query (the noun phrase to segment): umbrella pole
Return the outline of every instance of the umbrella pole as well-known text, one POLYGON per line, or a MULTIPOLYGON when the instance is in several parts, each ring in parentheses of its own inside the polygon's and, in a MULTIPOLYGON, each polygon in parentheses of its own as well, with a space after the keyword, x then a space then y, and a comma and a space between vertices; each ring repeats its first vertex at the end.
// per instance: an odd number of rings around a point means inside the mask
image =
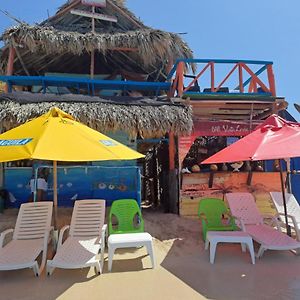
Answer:
POLYGON ((290 236, 291 236, 291 228, 288 223, 287 210, 286 200, 285 193, 284 181, 283 177, 283 173, 282 169, 281 160, 279 160, 280 175, 281 183, 282 195, 283 199, 284 209, 285 218, 287 234, 290 236))
POLYGON ((54 216, 54 230, 57 230, 57 220, 58 216, 57 211, 58 206, 57 195, 57 161, 53 161, 53 192, 54 216))

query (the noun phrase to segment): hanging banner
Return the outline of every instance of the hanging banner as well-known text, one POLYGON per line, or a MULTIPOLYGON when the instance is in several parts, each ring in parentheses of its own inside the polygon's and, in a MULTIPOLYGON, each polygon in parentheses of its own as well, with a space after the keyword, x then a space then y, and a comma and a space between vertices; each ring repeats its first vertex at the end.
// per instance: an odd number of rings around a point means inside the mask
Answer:
POLYGON ((81 0, 82 4, 91 6, 100 7, 106 7, 106 0, 82 0, 82 2, 81 0))
POLYGON ((198 136, 192 135, 191 136, 179 137, 178 145, 178 149, 179 163, 181 167, 183 161, 190 149, 190 148, 197 137, 198 136))

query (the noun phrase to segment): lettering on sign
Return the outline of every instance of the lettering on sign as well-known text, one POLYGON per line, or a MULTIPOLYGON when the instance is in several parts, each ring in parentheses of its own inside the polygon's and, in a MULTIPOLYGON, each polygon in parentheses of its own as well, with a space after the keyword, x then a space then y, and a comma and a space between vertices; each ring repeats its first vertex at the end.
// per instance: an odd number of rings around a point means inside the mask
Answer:
POLYGON ((194 121, 194 135, 201 136, 242 136, 246 135, 250 133, 252 127, 252 130, 258 125, 257 122, 253 122, 251 127, 250 122, 244 122, 222 121, 200 121, 196 120, 198 121, 194 121))
POLYGON ((100 140, 100 144, 101 143, 106 146, 116 146, 119 145, 115 142, 110 140, 100 140))
POLYGON ((18 146, 25 145, 31 141, 32 141, 32 138, 26 138, 22 139, 18 139, 4 140, 0 140, 0 146, 18 146))

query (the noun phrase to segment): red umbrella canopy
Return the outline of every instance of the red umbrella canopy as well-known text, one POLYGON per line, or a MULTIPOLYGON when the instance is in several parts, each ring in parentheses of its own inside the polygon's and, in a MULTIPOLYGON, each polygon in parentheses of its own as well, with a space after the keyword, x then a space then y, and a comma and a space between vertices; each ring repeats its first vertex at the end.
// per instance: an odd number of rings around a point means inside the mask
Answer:
POLYGON ((265 160, 300 157, 300 123, 290 122, 276 115, 273 115, 268 118, 251 133, 238 141, 227 147, 202 162, 201 164, 206 164, 227 162, 265 160))

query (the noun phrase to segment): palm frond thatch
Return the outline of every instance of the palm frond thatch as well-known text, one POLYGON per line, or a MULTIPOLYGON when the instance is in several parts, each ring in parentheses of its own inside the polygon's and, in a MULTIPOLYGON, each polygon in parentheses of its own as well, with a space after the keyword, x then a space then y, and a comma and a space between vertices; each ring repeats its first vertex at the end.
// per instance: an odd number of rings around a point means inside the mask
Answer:
MULTIPOLYGON (((104 132, 118 131, 118 130, 127 132, 131 136, 135 136, 139 135, 145 138, 150 138, 161 137, 172 130, 177 135, 184 135, 190 133, 192 129, 192 110, 190 106, 168 105, 162 105, 158 106, 148 105, 125 105, 97 102, 51 102, 27 103, 23 104, 15 101, 9 101, 5 96, 0 94, 0 124, 3 130, 8 130, 48 111, 51 107, 56 106, 69 113, 81 122, 99 131, 104 132)), ((9 96, 14 94, 5 94, 9 96)))
POLYGON ((78 55, 96 50, 104 54, 109 50, 116 48, 137 48, 140 56, 146 66, 157 62, 167 58, 172 58, 174 61, 179 58, 188 58, 192 57, 192 53, 189 47, 178 35, 171 33, 158 30, 148 29, 144 29, 132 31, 122 32, 112 34, 108 33, 99 34, 89 33, 83 34, 76 32, 71 32, 59 31, 52 27, 32 26, 25 24, 21 24, 5 31, 1 38, 5 44, 11 44, 24 46, 33 53, 38 52, 43 52, 49 54, 61 54, 66 52, 78 55))

